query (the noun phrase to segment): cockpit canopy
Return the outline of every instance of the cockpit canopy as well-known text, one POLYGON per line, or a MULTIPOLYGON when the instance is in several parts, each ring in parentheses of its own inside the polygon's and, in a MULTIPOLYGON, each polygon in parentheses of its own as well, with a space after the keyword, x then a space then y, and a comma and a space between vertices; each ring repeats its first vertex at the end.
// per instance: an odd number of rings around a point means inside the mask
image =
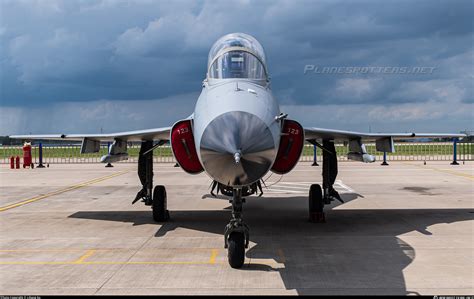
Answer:
POLYGON ((267 74, 264 50, 260 43, 253 37, 247 34, 241 33, 232 33, 224 36, 215 42, 210 51, 208 59, 208 78, 217 79, 242 78, 261 80, 267 80, 267 74))

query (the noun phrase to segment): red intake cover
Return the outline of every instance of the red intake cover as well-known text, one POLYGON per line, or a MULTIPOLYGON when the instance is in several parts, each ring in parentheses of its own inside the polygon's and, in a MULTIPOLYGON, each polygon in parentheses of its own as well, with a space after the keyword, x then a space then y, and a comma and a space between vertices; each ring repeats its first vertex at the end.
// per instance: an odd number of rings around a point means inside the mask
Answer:
POLYGON ((283 125, 279 148, 276 159, 272 167, 272 171, 278 174, 283 174, 287 173, 292 170, 297 163, 300 157, 303 148, 304 142, 304 130, 302 126, 296 121, 290 120, 285 119, 283 125))
POLYGON ((192 128, 192 120, 183 120, 176 123, 173 127, 171 131, 171 144, 174 156, 182 169, 189 173, 194 174, 200 173, 204 170, 198 158, 195 145, 192 128))

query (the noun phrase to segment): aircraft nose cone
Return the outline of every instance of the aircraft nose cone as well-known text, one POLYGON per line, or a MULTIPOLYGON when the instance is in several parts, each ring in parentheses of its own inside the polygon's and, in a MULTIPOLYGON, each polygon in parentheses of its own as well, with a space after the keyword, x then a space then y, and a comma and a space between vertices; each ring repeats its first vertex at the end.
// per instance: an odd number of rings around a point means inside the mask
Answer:
POLYGON ((270 168, 276 155, 276 150, 274 141, 270 130, 266 124, 257 116, 247 112, 237 111, 233 111, 221 115, 214 119, 206 128, 202 136, 200 148, 203 166, 210 176, 222 184, 233 186, 243 186, 248 185, 260 179, 270 168))

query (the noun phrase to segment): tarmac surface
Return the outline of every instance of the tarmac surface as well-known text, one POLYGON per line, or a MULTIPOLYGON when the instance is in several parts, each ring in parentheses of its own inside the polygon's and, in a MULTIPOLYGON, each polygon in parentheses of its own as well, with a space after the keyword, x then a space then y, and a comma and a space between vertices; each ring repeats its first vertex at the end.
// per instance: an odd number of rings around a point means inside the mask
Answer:
POLYGON ((140 187, 135 164, 115 164, 115 168, 106 168, 101 164, 52 165, 48 168, 11 170, 5 165, 0 165, 0 294, 19 295, 74 294, 369 294, 474 294, 474 168, 472 162, 452 167, 448 162, 391 162, 389 166, 380 166, 380 162, 369 164, 341 162, 336 186, 345 201, 344 205, 336 202, 326 207, 327 224, 308 223, 307 197, 309 184, 321 182, 321 167, 311 167, 309 163, 301 163, 289 174, 282 177, 274 173, 267 181, 263 197, 250 196, 244 205, 243 216, 250 229, 250 247, 246 252, 246 263, 242 269, 232 269, 228 264, 223 235, 224 228, 230 219, 230 205, 225 197, 212 198, 209 194, 210 179, 205 173, 191 176, 170 164, 155 164, 154 183, 166 185, 171 221, 162 224, 153 222, 150 208, 141 203, 130 205, 140 187))

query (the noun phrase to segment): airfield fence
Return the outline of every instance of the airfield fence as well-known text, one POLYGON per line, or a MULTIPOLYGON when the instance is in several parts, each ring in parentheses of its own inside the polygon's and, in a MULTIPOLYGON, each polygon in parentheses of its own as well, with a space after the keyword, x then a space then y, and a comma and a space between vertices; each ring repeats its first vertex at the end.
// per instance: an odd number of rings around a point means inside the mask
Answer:
MULTIPOLYGON (((454 146, 453 142, 405 142, 403 143, 395 143, 395 153, 386 153, 386 161, 454 161, 454 146)), ((102 144, 98 153, 80 154, 80 149, 81 145, 77 143, 70 144, 42 144, 42 164, 100 163, 100 157, 108 153, 108 144, 102 144)), ((458 141, 456 145, 456 161, 472 161, 474 158, 474 142, 470 141, 458 141)), ((154 150, 154 163, 176 163, 170 145, 164 145, 154 150)), ((22 146, 9 146, 5 145, 0 147, 0 164, 9 164, 11 156, 23 156, 22 146)), ((310 144, 305 144, 300 161, 314 162, 315 158, 318 162, 322 161, 322 150, 310 144)), ((128 152, 129 156, 128 160, 122 161, 116 163, 136 163, 138 160, 140 145, 136 143, 130 143, 128 146, 128 152)), ((340 144, 336 144, 336 149, 339 161, 348 161, 347 156, 348 151, 347 146, 340 144)), ((366 147, 368 153, 375 156, 377 161, 383 161, 384 153, 376 151, 375 144, 368 143, 366 147)), ((32 160, 34 164, 39 164, 39 144, 32 144, 32 160)))

